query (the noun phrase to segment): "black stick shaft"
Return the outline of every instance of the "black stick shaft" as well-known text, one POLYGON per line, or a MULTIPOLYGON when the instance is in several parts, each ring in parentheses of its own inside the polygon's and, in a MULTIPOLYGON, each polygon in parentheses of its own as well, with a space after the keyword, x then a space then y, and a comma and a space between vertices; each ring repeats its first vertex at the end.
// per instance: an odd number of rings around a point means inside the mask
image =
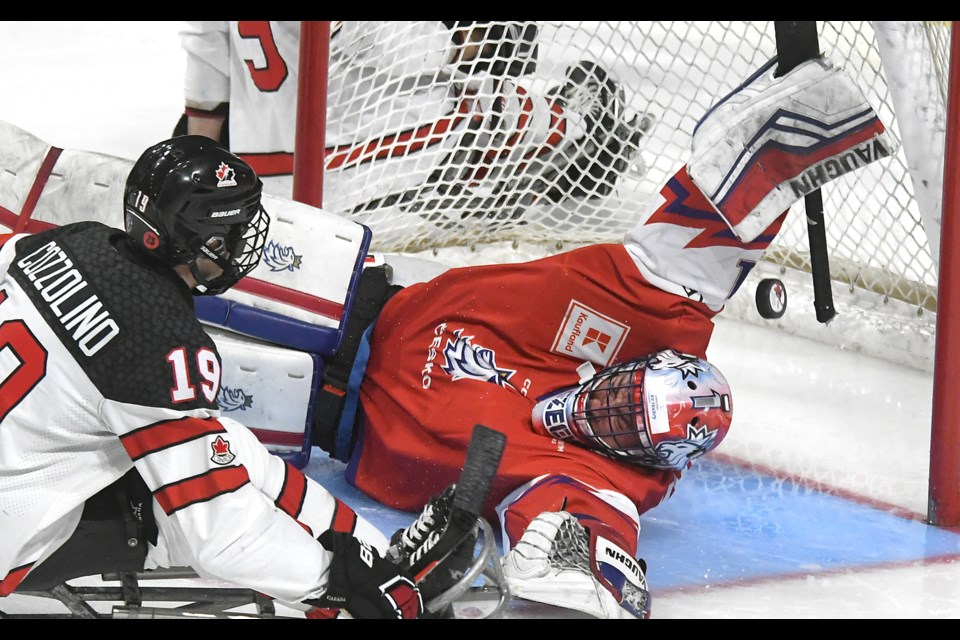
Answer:
MULTIPOLYGON (((826 237, 822 195, 821 189, 817 189, 805 197, 805 208, 806 212, 811 266, 814 290, 814 302, 817 320, 822 323, 828 323, 836 314, 833 302, 826 237)), ((820 54, 816 21, 774 21, 778 60, 777 76, 781 76, 808 59, 818 56, 820 54)))

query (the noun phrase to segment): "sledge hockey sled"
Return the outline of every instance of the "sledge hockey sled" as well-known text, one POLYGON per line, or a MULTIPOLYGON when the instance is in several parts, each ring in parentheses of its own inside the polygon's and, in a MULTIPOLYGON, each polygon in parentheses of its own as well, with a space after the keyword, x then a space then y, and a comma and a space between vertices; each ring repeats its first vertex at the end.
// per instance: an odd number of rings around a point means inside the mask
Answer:
MULTIPOLYGON (((292 609, 256 591, 200 578, 191 568, 177 568, 142 571, 148 540, 156 535, 149 520, 136 516, 151 503, 150 492, 134 470, 87 501, 80 523, 70 539, 23 580, 14 595, 59 601, 65 612, 0 613, 0 618, 274 618, 305 617, 302 610, 292 609)), ((471 618, 498 617, 510 601, 493 529, 480 514, 497 470, 505 442, 503 434, 477 424, 450 505, 414 551, 398 559, 421 584, 456 556, 455 551, 476 535, 472 559, 456 582, 425 603, 425 617, 457 617, 457 608, 470 607, 471 618)))
MULTIPOLYGON (((44 618, 115 619, 145 619, 242 618, 263 619, 304 617, 303 612, 289 608, 254 590, 234 587, 199 578, 192 570, 175 568, 147 571, 109 571, 96 576, 51 576, 51 580, 40 583, 34 582, 31 589, 18 589, 14 595, 41 598, 48 601, 36 607, 45 611, 34 613, 5 613, 0 599, 0 619, 44 618)), ((481 536, 472 566, 453 587, 425 604, 428 615, 450 610, 453 617, 498 618, 511 601, 501 572, 495 537, 490 525, 483 519, 479 519, 481 536), (468 607, 470 616, 459 613, 468 607)))

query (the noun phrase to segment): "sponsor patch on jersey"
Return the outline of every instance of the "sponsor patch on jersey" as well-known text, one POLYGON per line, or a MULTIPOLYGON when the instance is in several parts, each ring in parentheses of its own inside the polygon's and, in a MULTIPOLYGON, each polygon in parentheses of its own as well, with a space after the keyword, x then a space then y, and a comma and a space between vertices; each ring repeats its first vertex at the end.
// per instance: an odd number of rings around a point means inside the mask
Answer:
POLYGON ((575 300, 571 300, 551 348, 552 352, 582 360, 587 360, 602 366, 609 366, 621 348, 630 330, 629 326, 613 319, 575 300))
POLYGON ((215 441, 211 445, 213 452, 211 459, 214 463, 221 465, 226 465, 233 461, 236 456, 230 449, 230 443, 218 435, 215 441))

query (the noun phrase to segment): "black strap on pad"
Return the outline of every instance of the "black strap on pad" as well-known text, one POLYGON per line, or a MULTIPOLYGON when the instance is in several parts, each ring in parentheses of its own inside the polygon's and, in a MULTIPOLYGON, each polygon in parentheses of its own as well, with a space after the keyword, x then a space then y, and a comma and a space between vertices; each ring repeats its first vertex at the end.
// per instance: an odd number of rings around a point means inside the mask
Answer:
POLYGON ((332 454, 335 447, 337 429, 346 399, 346 392, 351 371, 364 333, 377 317, 388 300, 404 287, 390 284, 393 270, 387 265, 365 268, 361 275, 357 293, 342 341, 335 355, 324 361, 323 386, 318 391, 314 407, 313 428, 313 444, 332 454))

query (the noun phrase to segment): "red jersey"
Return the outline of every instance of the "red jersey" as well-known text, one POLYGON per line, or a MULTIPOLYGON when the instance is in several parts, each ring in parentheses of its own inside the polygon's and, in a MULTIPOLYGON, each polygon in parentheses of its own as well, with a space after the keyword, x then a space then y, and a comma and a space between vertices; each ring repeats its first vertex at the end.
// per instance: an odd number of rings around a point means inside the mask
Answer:
POLYGON ((528 522, 544 511, 566 510, 613 527, 623 547, 635 553, 640 515, 667 497, 680 474, 619 462, 568 442, 556 440, 533 427, 532 410, 540 396, 579 383, 578 367, 587 361, 600 368, 670 347, 703 357, 713 328, 711 311, 704 304, 660 290, 644 280, 624 245, 604 243, 526 263, 458 268, 399 292, 386 304, 370 336, 371 352, 360 391, 364 419, 348 470, 348 478, 367 494, 390 507, 413 511, 459 476, 473 425, 479 422, 507 434, 507 445, 486 515, 509 494, 533 480, 530 490, 504 506, 502 518, 512 542, 518 539, 528 522))

